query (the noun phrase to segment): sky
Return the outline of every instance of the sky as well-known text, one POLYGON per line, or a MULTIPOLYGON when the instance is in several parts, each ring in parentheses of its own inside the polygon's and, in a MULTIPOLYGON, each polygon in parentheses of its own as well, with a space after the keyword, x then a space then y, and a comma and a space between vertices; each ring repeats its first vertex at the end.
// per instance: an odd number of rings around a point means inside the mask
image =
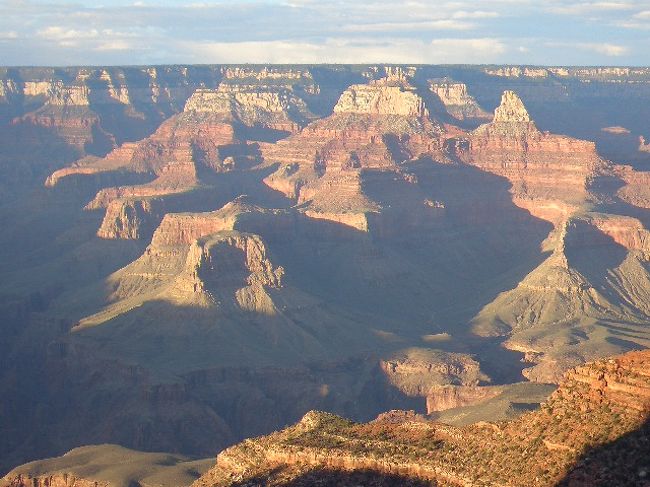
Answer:
POLYGON ((460 0, 453 1, 321 0, 225 0, 215 1, 145 0, 141 1, 107 0, 88 2, 69 0, 0 0, 0 66, 249 63, 342 63, 604 65, 650 65, 650 0, 575 1, 563 0, 460 0))

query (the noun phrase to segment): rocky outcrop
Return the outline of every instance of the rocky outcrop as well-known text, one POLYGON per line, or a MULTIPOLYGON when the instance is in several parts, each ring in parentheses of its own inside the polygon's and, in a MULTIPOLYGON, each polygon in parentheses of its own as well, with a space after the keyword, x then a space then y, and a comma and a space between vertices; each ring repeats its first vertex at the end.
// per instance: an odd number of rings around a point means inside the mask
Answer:
POLYGON ((429 349, 414 349, 405 350, 397 353, 390 359, 381 360, 380 366, 389 383, 408 396, 428 397, 435 388, 452 384, 458 385, 475 386, 481 383, 489 382, 489 378, 480 369, 480 365, 472 357, 462 354, 445 352, 429 349))
POLYGON ((484 72, 492 76, 520 78, 518 77, 542 78, 554 75, 558 77, 573 77, 585 79, 618 78, 623 78, 637 76, 646 76, 649 72, 648 68, 638 67, 634 68, 620 67, 584 67, 580 68, 552 67, 504 66, 495 68, 485 68, 484 72))
POLYGON ((248 127, 260 127, 289 132, 296 132, 310 119, 314 117, 309 111, 304 101, 295 95, 292 90, 280 87, 275 88, 271 87, 261 90, 259 86, 223 84, 216 90, 197 90, 187 102, 185 108, 185 112, 206 113, 221 113, 248 127))
MULTIPOLYGON (((404 415, 401 419, 395 414, 367 424, 356 424, 326 413, 310 412, 296 425, 268 436, 246 441, 219 453, 216 466, 194 483, 194 487, 231 485, 253 478, 263 478, 271 485, 279 485, 273 472, 281 471, 283 480, 298 478, 306 469, 368 470, 380 473, 398 473, 407 477, 438 481, 445 485, 473 485, 480 483, 495 485, 523 485, 534 477, 538 485, 556 485, 578 460, 581 453, 599 447, 633 432, 647 420, 650 404, 650 376, 645 372, 650 356, 647 352, 636 352, 606 361, 597 362, 568 373, 560 387, 539 411, 526 414, 515 420, 496 424, 484 423, 456 428, 404 415)), ((625 472, 619 464, 600 464, 599 478, 614 479, 625 472)), ((638 447, 629 458, 637 458, 645 453, 638 447)))
MULTIPOLYGON (((129 311, 136 302, 141 304, 153 300, 165 300, 182 305, 192 305, 206 308, 245 310, 268 314, 275 313, 275 307, 265 288, 282 288, 283 268, 272 265, 267 256, 266 246, 259 235, 237 230, 243 228, 258 228, 255 214, 267 211, 246 203, 238 199, 213 212, 199 213, 167 213, 154 233, 151 243, 140 258, 112 276, 112 287, 111 302, 103 310, 80 321, 80 328, 92 326, 129 311)), ((273 212, 269 211, 267 218, 272 218, 273 212)), ((133 230, 133 224, 124 230, 133 230)))
POLYGON ((505 91, 502 96, 501 103, 495 110, 493 121, 494 124, 521 123, 530 123, 532 121, 521 99, 512 91, 505 91))
POLYGON ((644 137, 640 135, 639 140, 639 145, 638 150, 641 152, 650 152, 650 143, 647 143, 644 137))
POLYGON ((603 344, 602 337, 615 336, 616 332, 611 329, 612 323, 624 323, 632 329, 642 329, 650 314, 647 291, 650 278, 645 266, 647 251, 647 231, 641 227, 640 222, 628 217, 614 217, 597 214, 588 214, 565 221, 558 232, 554 249, 548 258, 522 280, 514 289, 504 292, 479 312, 473 321, 475 333, 489 335, 510 335, 506 343, 509 348, 525 353, 533 366, 523 372, 529 379, 540 382, 557 382, 567 369, 585 361, 610 353, 619 353, 626 350, 625 344, 610 338, 603 344), (603 268, 605 256, 608 260, 607 269, 603 268))
POLYGON ((513 91, 505 91, 491 123, 483 125, 464 138, 455 139, 452 148, 460 159, 481 169, 506 178, 512 183, 513 201, 541 218, 546 218, 556 223, 575 206, 590 198, 589 189, 594 180, 606 171, 606 163, 597 155, 594 143, 541 132, 537 128, 518 96, 513 91), (540 200, 545 202, 539 212, 535 202, 540 200))
POLYGON ((161 223, 154 233, 152 241, 152 245, 156 247, 184 245, 189 245, 196 240, 201 237, 225 230, 233 230, 236 216, 222 216, 222 212, 209 212, 211 213, 166 214, 161 223))
POLYGON ((307 203, 304 213, 313 218, 328 220, 364 231, 368 229, 368 214, 379 211, 379 205, 364 194, 363 185, 364 172, 372 170, 396 170, 402 162, 424 153, 439 153, 441 145, 439 137, 444 130, 440 124, 430 119, 424 102, 408 84, 390 79, 381 79, 366 85, 353 85, 342 94, 331 116, 308 125, 300 133, 271 145, 261 145, 262 156, 267 164, 280 163, 280 167, 263 181, 270 187, 301 203, 307 203))
POLYGON ((477 102, 468 92, 467 85, 447 79, 435 80, 429 80, 429 88, 439 99, 442 104, 445 111, 454 118, 459 121, 474 120, 488 120, 492 117, 481 108, 477 102))
POLYGON ((93 69, 85 68, 53 70, 42 79, 43 73, 32 74, 31 69, 25 68, 16 71, 10 87, 12 92, 11 101, 14 113, 24 112, 13 120, 13 125, 43 127, 82 153, 103 155, 119 144, 142 137, 152 132, 163 119, 178 112, 195 87, 210 79, 213 84, 218 75, 207 68, 204 80, 194 78, 186 68, 99 68, 93 69))
POLYGON ((278 313, 272 299, 264 288, 281 288, 284 271, 283 267, 275 267, 268 258, 265 245, 261 238, 256 235, 234 232, 218 234, 197 240, 189 249, 186 264, 186 270, 190 275, 192 289, 194 293, 206 293, 216 304, 227 305, 225 298, 233 299, 239 310, 270 315, 278 313))
POLYGON ((428 392, 426 396, 426 406, 427 414, 478 404, 492 398, 497 396, 502 392, 502 388, 498 386, 474 386, 452 385, 441 385, 432 387, 428 392))
POLYGON ((615 196, 619 198, 624 202, 639 208, 650 208, 650 173, 646 171, 638 171, 629 166, 615 166, 614 173, 622 184, 616 191, 615 196))
MULTIPOLYGON (((217 90, 199 89, 189 98, 182 113, 169 119, 150 137, 134 144, 127 144, 113 151, 103 159, 88 159, 54 173, 46 180, 46 186, 54 186, 62 179, 73 175, 120 171, 152 174, 156 179, 144 185, 103 188, 88 205, 87 209, 109 208, 98 236, 105 238, 136 238, 148 232, 137 228, 138 220, 126 225, 134 228, 124 231, 125 218, 121 215, 130 207, 138 206, 145 213, 153 213, 147 209, 150 205, 149 200, 163 201, 170 196, 189 192, 204 184, 212 184, 217 173, 233 171, 254 162, 254 148, 241 140, 241 127, 294 131, 311 116, 303 101, 286 88, 270 87, 261 91, 259 86, 223 85, 217 90)), ((156 224, 155 217, 148 224, 156 224)))
POLYGON ((164 216, 165 206, 163 201, 155 198, 145 199, 134 199, 118 198, 110 201, 107 206, 105 215, 97 234, 100 238, 111 239, 139 239, 153 230, 151 224, 164 216))
POLYGON ((66 473, 34 476, 29 475, 18 475, 6 484, 9 487, 112 487, 113 483, 97 481, 91 478, 89 479, 82 478, 66 473))
POLYGON ((296 164, 300 170, 324 171, 328 168, 353 167, 364 168, 394 166, 400 149, 406 154, 409 147, 417 154, 418 146, 421 152, 426 152, 429 146, 437 146, 433 139, 442 128, 430 120, 422 99, 411 88, 400 86, 391 86, 379 83, 367 85, 354 85, 342 94, 332 116, 308 125, 301 133, 283 140, 272 146, 262 146, 263 156, 267 162, 280 162, 284 165, 296 164), (397 147, 388 147, 392 142, 397 147))
POLYGON ((366 85, 356 85, 351 87, 343 93, 334 109, 334 114, 356 114, 413 117, 422 117, 426 115, 426 111, 423 100, 416 94, 399 86, 391 86, 378 83, 366 85))
POLYGON ((648 365, 648 351, 639 351, 577 367, 566 374, 562 386, 551 398, 550 402, 558 402, 580 404, 583 408, 590 402, 609 404, 611 408, 629 410, 636 413, 648 414, 650 405, 650 393, 648 365))

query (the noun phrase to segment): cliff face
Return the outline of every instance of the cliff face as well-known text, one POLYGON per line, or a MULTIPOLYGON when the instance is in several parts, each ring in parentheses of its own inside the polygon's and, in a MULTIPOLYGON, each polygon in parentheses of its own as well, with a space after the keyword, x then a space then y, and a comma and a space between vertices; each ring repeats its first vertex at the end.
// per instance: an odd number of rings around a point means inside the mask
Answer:
POLYGON ((88 69, 76 69, 52 70, 47 74, 48 80, 30 79, 36 75, 27 69, 17 72, 6 86, 4 97, 17 113, 40 102, 41 106, 13 120, 14 124, 29 124, 46 127, 83 153, 87 150, 93 153, 101 154, 117 144, 152 131, 165 117, 177 112, 196 87, 205 82, 215 84, 221 75, 213 69, 163 68, 132 68, 88 69))
POLYGON ((110 153, 103 159, 87 159, 72 167, 57 171, 48 178, 46 185, 52 187, 64 178, 80 175, 119 171, 148 173, 156 177, 152 182, 142 185, 102 189, 88 205, 88 209, 108 208, 98 235, 104 238, 138 238, 157 224, 162 216, 161 211, 152 211, 153 206, 161 206, 170 197, 190 192, 202 185, 211 185, 217 173, 235 171, 255 162, 254 147, 246 143, 240 127, 253 129, 258 128, 280 131, 294 131, 311 116, 303 101, 286 88, 272 87, 261 90, 259 86, 221 85, 217 90, 198 89, 188 100, 182 113, 169 119, 150 137, 134 144, 126 144, 110 153))
POLYGON ((378 115, 410 117, 420 117, 425 116, 425 109, 423 101, 419 96, 398 86, 390 86, 387 82, 364 85, 357 85, 347 90, 342 95, 334 109, 335 114, 349 113, 359 115, 363 114, 370 115, 378 115))
POLYGON ((409 396, 428 396, 432 390, 439 386, 451 384, 473 386, 489 381, 489 377, 480 370, 480 364, 468 356, 460 354, 452 354, 423 349, 411 349, 402 352, 387 360, 383 360, 380 365, 389 382, 395 387, 409 396))
MULTIPOLYGON (((545 261, 530 273, 513 289, 503 293, 479 312, 473 321, 476 333, 491 335, 510 335, 506 346, 526 354, 526 360, 535 365, 523 372, 529 379, 541 382, 557 382, 567 368, 595 357, 602 350, 588 345, 594 323, 610 319, 617 323, 625 322, 633 329, 642 329, 650 313, 646 303, 646 291, 648 276, 645 270, 647 251, 647 231, 641 228, 639 222, 631 218, 590 214, 566 220, 557 232, 552 251, 545 261)), ((614 331, 605 326, 600 332, 608 335, 614 331)))
POLYGON ((291 89, 280 86, 261 88, 255 85, 221 84, 218 90, 197 90, 185 105, 185 112, 208 113, 223 113, 226 117, 240 122, 247 127, 260 127, 289 132, 295 132, 310 119, 315 117, 309 111, 304 101, 297 96, 291 89))
POLYGON ((440 101, 445 112, 455 119, 459 121, 488 120, 491 118, 490 114, 484 111, 473 97, 468 93, 468 89, 466 84, 447 79, 435 80, 429 80, 429 87, 431 92, 435 94, 440 101))
POLYGON ((268 186, 301 203, 308 203, 306 214, 311 217, 342 223, 365 232, 369 229, 368 214, 379 211, 379 203, 371 200, 363 187, 364 174, 373 171, 394 171, 405 161, 425 153, 439 152, 441 134, 444 130, 441 124, 431 119, 423 101, 408 83, 401 79, 384 78, 366 85, 352 85, 341 96, 331 116, 308 125, 299 133, 275 144, 261 146, 262 155, 266 163, 280 163, 279 169, 264 180, 268 186))
MULTIPOLYGON (((526 485, 533 477, 537 485, 554 485, 566 476, 581 455, 633 432, 647 421, 650 404, 650 381, 645 369, 650 358, 647 352, 634 353, 580 367, 568 373, 559 388, 539 411, 526 414, 513 421, 497 424, 486 423, 457 428, 407 416, 387 415, 367 424, 356 424, 325 413, 310 412, 296 425, 269 436, 246 441, 219 454, 216 466, 195 482, 195 486, 225 486, 255 478, 264 478, 272 486, 280 479, 299 478, 305 471, 323 469, 350 471, 365 470, 439 482, 443 485, 526 485)), ((614 482, 624 474, 642 481, 642 472, 625 470, 627 466, 613 463, 590 469, 593 477, 614 482)), ((644 454, 637 448, 629 459, 644 454)))
POLYGON ((507 178, 512 184, 511 190, 516 202, 540 217, 555 220, 565 212, 571 212, 571 206, 580 204, 589 198, 589 185, 604 169, 606 165, 597 154, 594 143, 541 132, 537 128, 519 97, 513 91, 505 91, 502 97, 501 104, 496 108, 493 121, 476 129, 466 140, 460 139, 456 142, 458 158, 484 170, 507 178), (538 210, 534 200, 555 201, 557 209, 550 209, 548 203, 538 210))

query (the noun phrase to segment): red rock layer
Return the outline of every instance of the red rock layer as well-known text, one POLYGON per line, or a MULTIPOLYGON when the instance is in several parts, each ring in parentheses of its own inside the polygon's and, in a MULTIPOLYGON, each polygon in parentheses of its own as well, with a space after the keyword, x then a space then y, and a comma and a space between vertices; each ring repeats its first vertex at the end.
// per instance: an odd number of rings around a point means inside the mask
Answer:
MULTIPOLYGON (((496 109, 494 122, 479 127, 465 138, 458 138, 452 142, 451 146, 457 156, 465 162, 476 166, 483 170, 507 178, 511 183, 513 196, 529 209, 534 212, 534 204, 526 205, 525 200, 543 200, 561 202, 569 205, 581 203, 588 198, 589 185, 595 177, 599 175, 605 164, 598 155, 593 142, 583 141, 563 136, 540 132, 531 120, 521 101, 513 92, 505 92, 500 106, 496 109)), ((547 216, 542 210, 541 217, 547 216)))
POLYGON ((502 390, 498 387, 461 386, 449 385, 444 386, 440 386, 430 389, 426 397, 426 402, 427 414, 465 406, 473 405, 498 395, 502 390))

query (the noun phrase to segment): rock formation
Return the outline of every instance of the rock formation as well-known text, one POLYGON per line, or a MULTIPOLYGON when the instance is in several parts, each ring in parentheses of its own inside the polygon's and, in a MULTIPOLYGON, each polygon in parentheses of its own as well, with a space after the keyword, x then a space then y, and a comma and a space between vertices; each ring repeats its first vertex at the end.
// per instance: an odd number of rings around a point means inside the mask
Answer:
POLYGON ((390 359, 381 361, 381 367, 389 382, 408 396, 420 396, 425 397, 429 395, 432 389, 441 386, 454 384, 458 385, 475 386, 481 383, 489 382, 489 378, 480 369, 480 364, 470 357, 461 354, 445 353, 439 351, 423 349, 409 349, 396 354, 390 359))
POLYGON ((190 192, 202 185, 211 184, 216 173, 231 171, 255 163, 252 146, 247 145, 240 127, 270 129, 278 131, 294 131, 311 116, 303 102, 286 88, 267 88, 264 92, 257 87, 234 85, 223 85, 217 90, 198 89, 188 100, 182 113, 166 121, 152 136, 137 143, 126 144, 112 152, 104 159, 86 159, 71 167, 55 172, 46 181, 46 186, 54 186, 63 178, 81 174, 95 174, 113 171, 147 173, 156 176, 153 181, 143 185, 102 189, 87 206, 88 209, 108 208, 98 235, 104 238, 137 238, 145 232, 142 226, 148 229, 156 226, 162 216, 161 211, 152 211, 152 207, 162 207, 168 196, 190 192))
POLYGON ((434 80, 429 80, 429 85, 431 92, 437 96, 442 104, 442 108, 452 117, 459 121, 488 120, 492 117, 480 107, 476 101, 468 92, 466 84, 447 79, 434 80))
POLYGON ((518 96, 513 91, 505 91, 491 123, 483 125, 470 134, 468 138, 456 140, 457 154, 460 159, 481 169, 507 178, 511 183, 515 203, 527 209, 537 216, 554 221, 561 219, 576 206, 589 199, 589 187, 605 167, 605 162, 600 159, 593 143, 541 132, 537 128, 518 96))
POLYGON ((364 85, 353 85, 342 94, 331 116, 308 125, 300 133, 274 144, 260 147, 266 164, 280 163, 279 169, 264 180, 266 184, 300 203, 310 202, 305 213, 311 217, 329 220, 345 224, 362 231, 368 231, 368 214, 379 211, 379 205, 369 199, 362 189, 364 176, 368 171, 397 170, 400 163, 425 153, 439 152, 440 144, 439 137, 443 130, 442 126, 431 119, 423 101, 408 84, 387 78, 364 85))
MULTIPOLYGON (((632 451, 626 450, 627 435, 631 435, 647 421, 650 404, 650 378, 646 371, 650 357, 646 351, 629 354, 579 367, 566 375, 560 387, 538 411, 526 414, 513 421, 498 423, 481 423, 460 428, 451 427, 409 416, 383 416, 368 424, 357 424, 326 413, 310 412, 296 425, 268 436, 246 441, 219 453, 216 466, 195 482, 194 486, 225 486, 262 478, 268 485, 278 485, 291 479, 298 479, 308 471, 319 470, 326 480, 328 470, 349 472, 368 471, 386 475, 398 473, 405 477, 433 481, 442 485, 524 485, 534 478, 537 485, 555 485, 566 476, 596 479, 612 485, 631 479, 642 483, 644 471, 634 469, 643 465, 643 443, 634 444, 632 451), (619 454, 624 463, 598 463, 599 449, 619 440, 619 454)), ((636 437, 643 442, 642 429, 636 437)))
POLYGON ((525 353, 528 360, 537 365, 524 371, 530 379, 542 382, 556 382, 567 368, 591 359, 616 342, 616 323, 641 331, 650 316, 646 293, 650 278, 645 266, 647 251, 647 232, 638 222, 630 218, 591 214, 569 219, 559 231, 554 249, 545 261, 522 280, 515 289, 503 293, 481 311, 474 320, 475 330, 483 334, 506 334, 510 336, 507 342, 508 347, 525 353))

